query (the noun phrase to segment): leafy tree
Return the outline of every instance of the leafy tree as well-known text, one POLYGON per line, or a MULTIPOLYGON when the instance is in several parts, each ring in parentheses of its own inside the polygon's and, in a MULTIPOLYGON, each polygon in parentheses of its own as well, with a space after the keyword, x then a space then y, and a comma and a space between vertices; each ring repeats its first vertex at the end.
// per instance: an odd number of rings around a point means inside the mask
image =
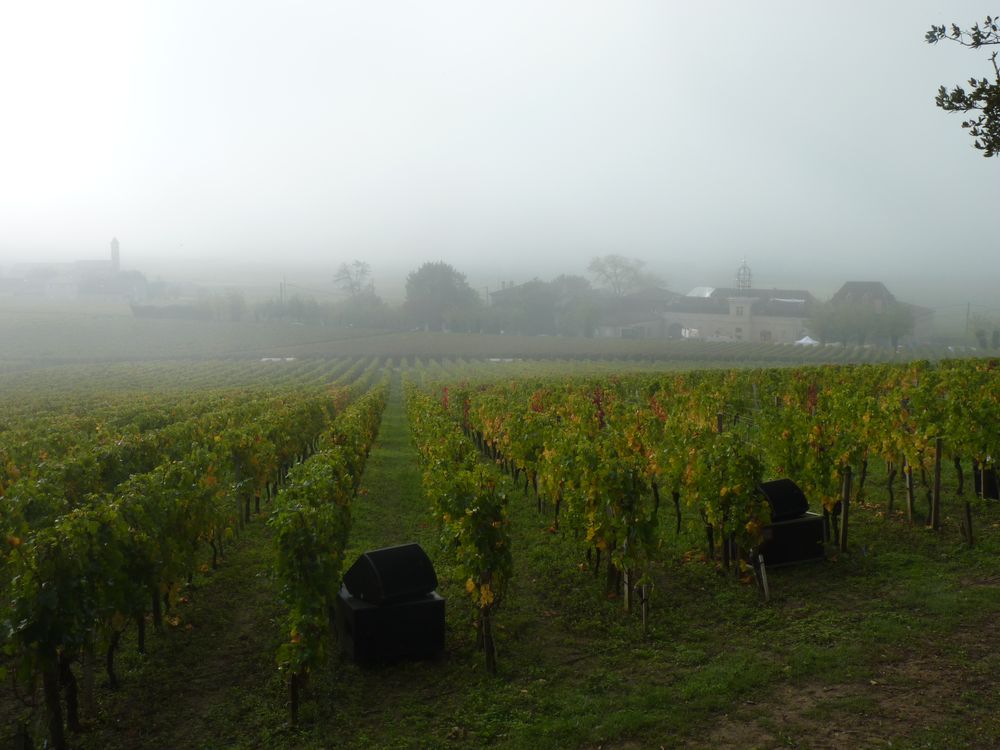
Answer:
POLYGON ((975 315, 970 319, 971 329, 980 348, 985 350, 991 348, 996 349, 1000 349, 1000 325, 997 320, 989 316, 979 315, 975 315))
MULTIPOLYGON (((969 90, 957 85, 949 93, 945 86, 941 86, 935 99, 936 105, 947 112, 980 112, 975 118, 963 121, 962 125, 974 139, 974 148, 983 151, 983 157, 1000 156, 1000 65, 997 58, 998 52, 993 52, 990 58, 994 71, 993 81, 985 77, 980 79, 970 78, 968 82, 969 90)), ((1000 44, 999 19, 987 15, 981 27, 978 23, 966 30, 952 23, 949 31, 944 25, 932 27, 924 37, 930 45, 945 40, 973 49, 1000 44)))
POLYGON ((581 276, 569 275, 562 275, 550 282, 556 296, 555 323, 557 332, 562 335, 589 337, 593 335, 599 312, 599 308, 594 298, 594 293, 589 281, 581 276))
POLYGON ((467 282, 465 276, 445 262, 428 262, 407 276, 405 309, 415 323, 434 331, 446 330, 478 330, 478 321, 476 317, 481 310, 482 303, 478 295, 467 282))
POLYGON ((887 343, 894 347, 898 345, 900 339, 913 331, 914 323, 912 310, 908 305, 898 302, 888 303, 881 311, 866 305, 829 302, 815 306, 808 326, 810 333, 823 342, 840 342, 847 344, 853 341, 860 345, 868 343, 887 343))
POLYGON ((532 280, 511 288, 500 294, 494 299, 492 316, 500 329, 509 333, 519 333, 525 335, 550 334, 554 332, 554 318, 555 300, 549 284, 536 278, 532 280))
POLYGON ((351 263, 342 263, 334 277, 334 282, 343 290, 354 297, 361 293, 365 288, 368 280, 371 274, 371 269, 370 264, 359 260, 355 260, 351 263))
POLYGON ((373 328, 393 328, 400 325, 400 313, 393 309, 370 287, 360 293, 329 306, 331 319, 335 324, 373 328))
POLYGON ((610 289, 615 296, 623 296, 632 291, 645 287, 658 285, 660 281, 656 276, 643 270, 644 262, 638 259, 630 258, 613 254, 593 258, 587 270, 603 285, 610 289))
POLYGON ((491 305, 487 311, 486 329, 491 332, 503 332, 527 335, 549 335, 586 336, 591 335, 598 310, 598 305, 590 282, 583 277, 562 275, 551 281, 546 282, 536 279, 495 292, 492 296, 491 305))

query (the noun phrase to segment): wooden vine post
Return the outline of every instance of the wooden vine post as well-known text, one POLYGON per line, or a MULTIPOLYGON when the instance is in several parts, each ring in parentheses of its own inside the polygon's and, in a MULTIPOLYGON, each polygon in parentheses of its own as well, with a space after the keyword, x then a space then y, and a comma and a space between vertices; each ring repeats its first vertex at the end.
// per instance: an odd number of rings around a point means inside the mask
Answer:
POLYGON ((482 645, 485 653, 486 667, 487 672, 491 675, 497 675, 497 662, 496 645, 493 631, 492 614, 492 605, 480 608, 480 628, 482 639, 482 645))
MULTIPOLYGON (((714 560, 715 558, 715 538, 713 525, 708 522, 706 517, 705 523, 705 527, 708 550, 708 558, 714 560)), ((716 432, 721 435, 724 431, 724 413, 718 412, 716 416, 716 432)), ((723 554, 726 567, 728 568, 728 550, 723 539, 723 554)))
POLYGON ((95 716, 97 711, 95 692, 95 671, 96 651, 94 646, 95 636, 92 629, 81 655, 82 667, 82 701, 84 710, 88 716, 95 716))
POLYGON ((889 499, 888 502, 887 513, 890 517, 894 511, 894 503, 895 499, 894 490, 894 482, 897 474, 896 461, 887 461, 887 490, 889 499))
MULTIPOLYGON (((964 528, 966 540, 969 547, 974 546, 974 537, 972 525, 972 505, 967 499, 964 503, 964 528)), ((979 497, 984 499, 985 495, 985 487, 984 474, 980 474, 979 497)), ((973 472, 980 470, 982 465, 978 464, 974 461, 973 466, 973 472)))
POLYGON ((973 547, 972 515, 970 502, 967 499, 964 503, 964 527, 967 543, 969 547, 973 547))
POLYGON ((940 529, 941 484, 941 470, 943 447, 943 443, 942 438, 938 437, 935 441, 935 458, 931 507, 930 519, 928 524, 930 528, 936 531, 940 529))
POLYGON ((841 552, 847 552, 848 536, 849 513, 852 479, 852 471, 849 465, 844 468, 841 505, 839 543, 839 548, 841 552))
POLYGON ((649 604, 649 584, 644 583, 640 586, 641 608, 641 619, 643 632, 644 636, 648 634, 649 604))
POLYGON ((302 679, 300 673, 292 672, 289 676, 289 713, 290 725, 293 727, 297 726, 298 720, 300 701, 300 691, 302 679))
MULTIPOLYGON (((235 486, 240 488, 243 478, 243 471, 242 462, 238 453, 234 449, 232 453, 232 458, 233 462, 235 486)), ((243 501, 240 490, 234 493, 237 521, 237 528, 241 529, 245 526, 243 501)))
POLYGON ((65 737, 65 733, 61 703, 58 667, 58 657, 53 648, 50 653, 45 654, 42 675, 43 690, 49 733, 49 739, 54 750, 66 750, 67 745, 65 737))
POLYGON ((907 501, 907 516, 908 522, 912 525, 915 520, 915 499, 914 494, 913 471, 912 466, 904 456, 904 477, 906 489, 907 501))

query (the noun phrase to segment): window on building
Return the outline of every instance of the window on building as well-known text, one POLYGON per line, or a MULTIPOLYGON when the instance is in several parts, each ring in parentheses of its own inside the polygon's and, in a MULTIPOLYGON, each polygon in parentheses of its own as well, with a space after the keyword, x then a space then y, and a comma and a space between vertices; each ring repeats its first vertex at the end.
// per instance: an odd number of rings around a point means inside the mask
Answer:
POLYGON ((743 329, 740 327, 736 327, 735 330, 735 338, 738 340, 743 340, 743 329))
POLYGON ((736 316, 742 317, 744 314, 744 307, 742 306, 736 306, 736 316))
POLYGON ((760 341, 763 343, 770 343, 772 340, 772 335, 771 331, 767 330, 762 330, 760 333, 760 341))

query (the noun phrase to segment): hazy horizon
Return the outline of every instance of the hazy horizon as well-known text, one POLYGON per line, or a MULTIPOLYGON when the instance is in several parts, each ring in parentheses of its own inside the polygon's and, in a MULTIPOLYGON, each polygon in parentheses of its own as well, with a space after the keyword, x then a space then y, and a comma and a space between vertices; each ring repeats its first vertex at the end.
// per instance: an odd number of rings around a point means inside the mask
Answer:
POLYGON ((979 22, 989 9, 972 2, 849 3, 823 9, 772 0, 757 4, 652 2, 461 3, 379 6, 337 2, 101 3, 11 6, 0 12, 0 71, 7 116, 0 123, 0 269, 21 261, 55 262, 105 257, 112 235, 121 241, 123 267, 165 276, 189 266, 207 283, 278 282, 283 275, 331 278, 340 262, 369 261, 377 287, 394 299, 407 273, 426 261, 444 260, 466 274, 475 288, 585 271, 591 257, 613 253, 641 259, 676 292, 701 284, 726 286, 745 256, 760 287, 796 286, 825 297, 846 280, 883 280, 897 296, 936 305, 992 305, 996 296, 987 275, 992 248, 975 228, 994 217, 1000 201, 1000 164, 977 153, 959 121, 934 107, 935 90, 990 73, 986 52, 923 42, 931 24, 979 22))
MULTIPOLYGON (((941 333, 953 332, 963 325, 969 304, 973 315, 1000 318, 1000 303, 993 292, 991 279, 980 276, 969 279, 933 279, 919 273, 908 275, 904 272, 879 277, 830 275, 809 270, 800 276, 789 270, 759 268, 748 258, 748 263, 754 272, 754 288, 804 289, 822 300, 828 299, 846 281, 882 281, 898 299, 934 309, 935 329, 941 333)), ((322 303, 342 300, 348 296, 333 283, 335 267, 320 260, 310 264, 299 261, 286 263, 264 262, 236 265, 227 260, 197 262, 191 259, 152 259, 142 268, 129 263, 123 255, 123 269, 142 271, 150 281, 163 280, 174 283, 189 282, 209 288, 238 288, 246 292, 251 300, 276 299, 284 282, 286 294, 315 298, 322 303)), ((521 283, 536 278, 548 281, 563 273, 587 276, 586 265, 552 269, 511 267, 486 268, 467 263, 456 266, 481 297, 499 288, 501 283, 521 283)), ((678 269, 672 274, 660 274, 668 289, 684 294, 697 286, 731 286, 739 263, 719 263, 714 270, 678 269)), ((397 305, 404 301, 406 276, 417 267, 375 266, 371 272, 377 293, 390 304, 397 305)), ((424 262, 441 259, 428 257, 424 262)), ((5 269, 0 265, 0 278, 5 269)))

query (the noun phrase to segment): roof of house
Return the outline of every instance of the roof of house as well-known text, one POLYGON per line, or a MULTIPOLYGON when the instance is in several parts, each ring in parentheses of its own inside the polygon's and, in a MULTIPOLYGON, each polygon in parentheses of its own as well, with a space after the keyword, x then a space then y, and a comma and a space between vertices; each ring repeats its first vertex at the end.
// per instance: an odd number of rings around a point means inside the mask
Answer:
POLYGON ((844 283, 831 299, 832 303, 847 303, 866 302, 878 300, 885 302, 896 302, 895 298, 882 282, 872 281, 853 281, 844 283))
POLYGON ((710 297, 714 291, 714 287, 702 286, 698 286, 689 291, 686 296, 699 298, 710 297))
POLYGON ((622 300, 626 302, 656 303, 669 302, 682 297, 680 294, 660 287, 649 287, 628 294, 623 296, 622 300))
POLYGON ((778 288, 767 289, 753 288, 747 289, 725 288, 716 288, 711 291, 711 296, 718 299, 741 298, 750 298, 772 300, 792 300, 810 302, 814 301, 812 294, 805 290, 777 289, 778 288))
MULTIPOLYGON (((805 297, 791 297, 747 296, 752 313, 759 316, 794 317, 806 317, 812 295, 805 297)), ((725 316, 730 314, 730 297, 681 297, 666 307, 667 312, 698 314, 711 314, 725 316)))
POLYGON ((725 315, 729 315, 729 305, 727 300, 710 297, 696 297, 688 296, 677 299, 668 306, 667 310, 672 312, 704 313, 725 315))
MULTIPOLYGON (((525 283, 513 284, 504 286, 498 289, 489 290, 489 296, 492 301, 497 302, 502 300, 505 301, 518 298, 523 293, 524 289, 525 283)), ((536 278, 532 281, 538 281, 536 278)))

